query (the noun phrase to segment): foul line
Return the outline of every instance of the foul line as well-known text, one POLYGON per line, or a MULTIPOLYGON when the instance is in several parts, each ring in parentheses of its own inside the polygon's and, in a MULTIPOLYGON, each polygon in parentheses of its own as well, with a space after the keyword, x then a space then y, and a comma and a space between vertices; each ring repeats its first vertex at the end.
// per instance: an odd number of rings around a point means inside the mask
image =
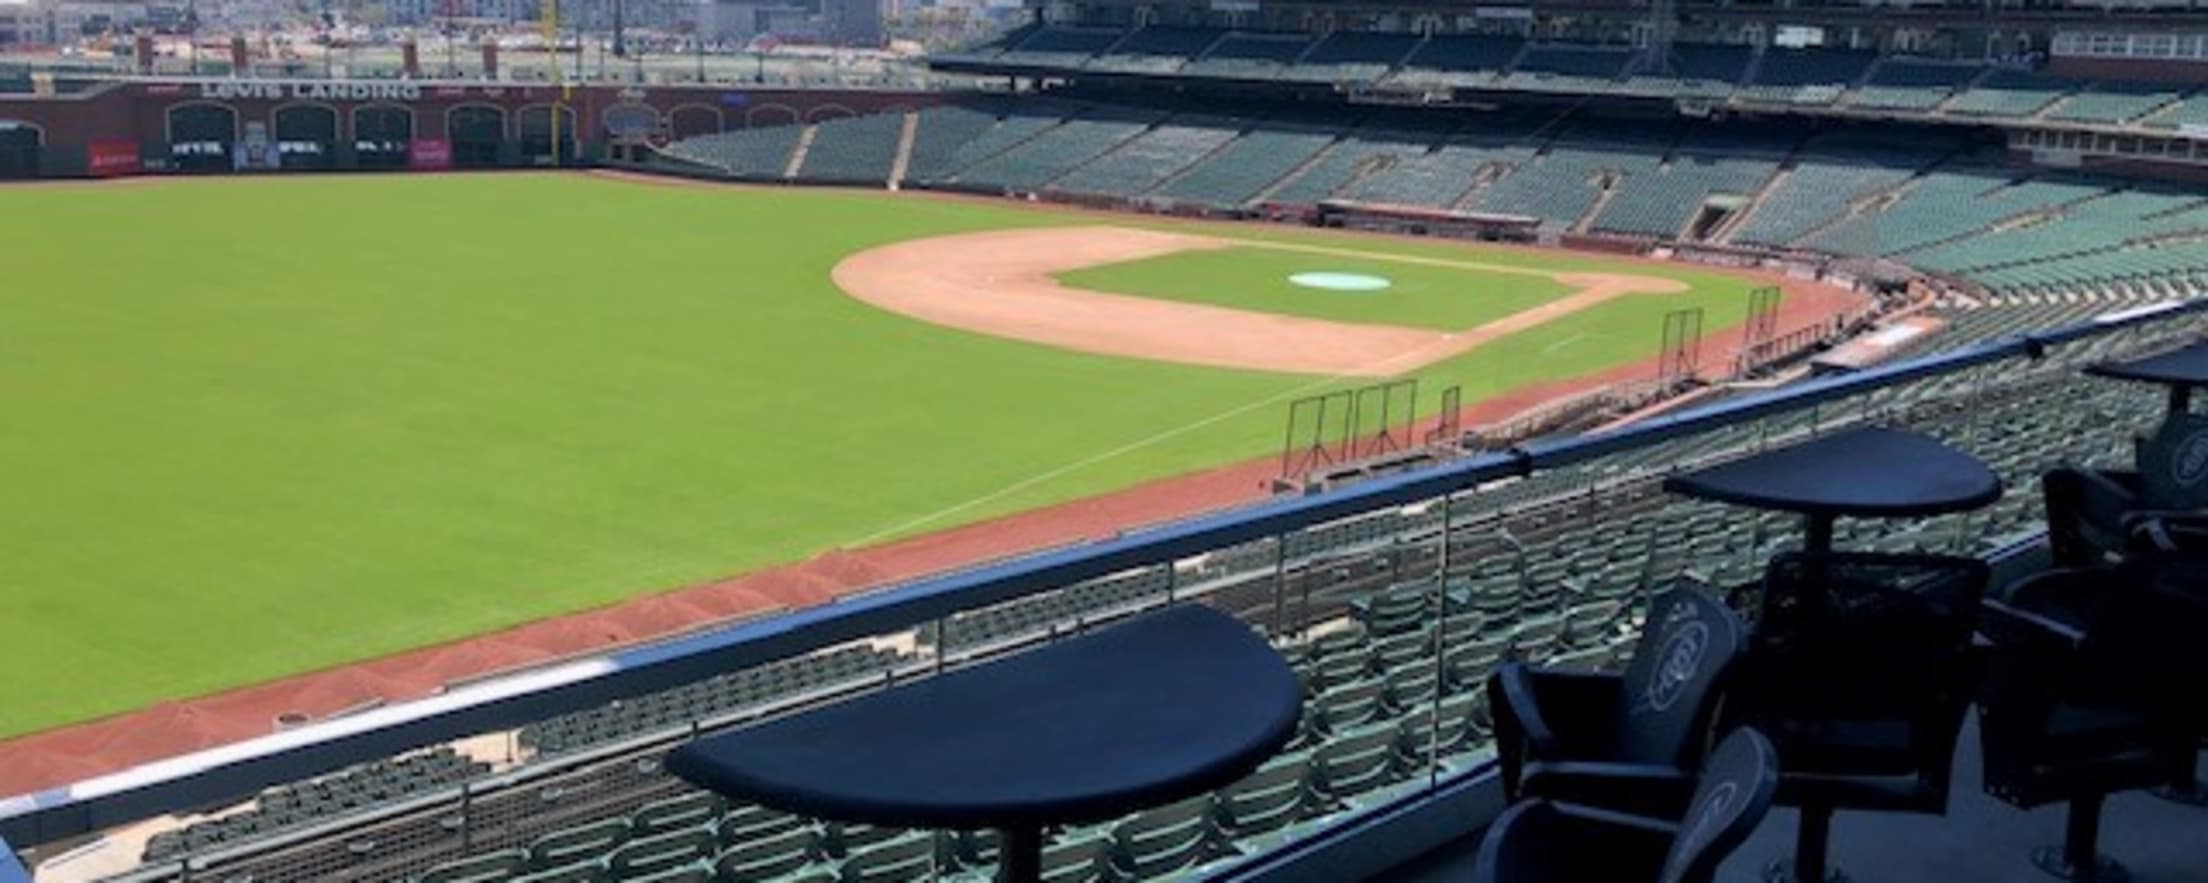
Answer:
MULTIPOLYGON (((1233 417, 1348 380, 1369 379, 1373 375, 1339 372, 1258 400, 1085 457, 1015 482, 991 492, 934 512, 889 526, 846 543, 843 548, 864 546, 946 518, 1095 465, 1157 444, 1233 417)), ((1450 340, 1444 338, 1363 366, 1361 370, 1378 370, 1412 359, 1420 358, 1426 350, 1451 346, 1450 340)))

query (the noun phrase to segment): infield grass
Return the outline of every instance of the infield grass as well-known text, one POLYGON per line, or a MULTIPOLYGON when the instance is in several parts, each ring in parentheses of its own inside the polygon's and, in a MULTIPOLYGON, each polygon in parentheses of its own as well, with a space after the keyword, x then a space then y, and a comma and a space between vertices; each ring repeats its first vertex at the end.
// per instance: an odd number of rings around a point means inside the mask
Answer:
POLYGON ((1304 250, 1285 244, 1256 244, 1213 250, 1196 250, 1063 272, 1054 277, 1068 287, 1353 323, 1403 326, 1452 331, 1465 330, 1568 294, 1564 285, 1545 275, 1477 267, 1468 261, 1445 265, 1357 249, 1323 252, 1304 250), (1344 291, 1313 288, 1290 281, 1293 275, 1313 272, 1350 273, 1385 278, 1391 286, 1378 291, 1344 291))
MULTIPOLYGON (((1097 221, 997 205, 847 192, 650 187, 578 177, 453 175, 180 180, 122 187, 0 189, 0 242, 10 243, 0 307, 0 611, 0 735, 13 734, 439 642, 854 545, 930 530, 1273 452, 1286 398, 1327 387, 1328 379, 1187 367, 1082 354, 936 327, 870 308, 835 291, 827 271, 842 256, 875 245, 950 232, 1097 221)), ((1705 305, 1712 330, 1740 321, 1746 285, 1716 274, 1677 270, 1693 294, 1616 300, 1421 372, 1428 384, 1464 383, 1468 398, 1648 357, 1663 309, 1705 305)), ((1600 269, 1605 261, 1482 251, 1463 245, 1354 240, 1359 250, 1600 269)), ((1203 232, 1288 243, 1342 243, 1322 233, 1217 225, 1203 232)))

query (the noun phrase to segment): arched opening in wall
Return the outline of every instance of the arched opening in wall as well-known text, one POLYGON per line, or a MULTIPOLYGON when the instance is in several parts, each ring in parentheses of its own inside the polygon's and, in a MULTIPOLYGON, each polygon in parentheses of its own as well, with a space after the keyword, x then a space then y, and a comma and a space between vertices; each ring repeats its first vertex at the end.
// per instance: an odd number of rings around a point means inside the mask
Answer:
POLYGON ((414 116, 410 109, 392 105, 367 105, 355 109, 353 113, 353 133, 356 166, 367 169, 402 169, 408 167, 412 140, 414 136, 414 116))
POLYGON ((856 116, 855 112, 848 108, 840 105, 828 104, 812 108, 806 115, 807 123, 817 123, 856 116))
POLYGON ((702 135, 720 133, 724 127, 724 117, 718 108, 701 105, 684 105, 671 109, 668 118, 670 136, 675 140, 702 135))
POLYGON ((501 150, 505 141, 505 112, 500 108, 488 105, 462 105, 448 110, 447 129, 451 147, 453 165, 460 167, 491 167, 499 164, 501 150))
POLYGON ((277 108, 273 117, 273 127, 281 169, 329 169, 335 166, 338 141, 338 113, 333 107, 317 104, 296 104, 277 108))
POLYGON ((640 103, 624 103, 611 106, 602 113, 602 121, 610 152, 616 160, 641 160, 655 137, 661 135, 661 117, 656 109, 640 103))
POLYGON ((18 121, 0 120, 0 179, 36 177, 39 173, 44 139, 43 130, 35 125, 18 121))
POLYGON ((172 168, 183 171, 218 171, 232 169, 234 164, 232 154, 238 137, 236 110, 229 105, 208 103, 192 103, 170 107, 167 112, 167 137, 172 168))
POLYGON ((786 105, 770 104, 752 108, 746 113, 745 120, 746 127, 753 128, 795 124, 799 122, 799 116, 796 110, 786 105))
MULTIPOLYGON (((553 105, 533 105, 519 110, 518 127, 522 154, 525 162, 534 165, 551 164, 555 162, 553 139, 553 105)), ((572 162, 576 157, 576 117, 571 107, 559 106, 557 162, 572 162)))

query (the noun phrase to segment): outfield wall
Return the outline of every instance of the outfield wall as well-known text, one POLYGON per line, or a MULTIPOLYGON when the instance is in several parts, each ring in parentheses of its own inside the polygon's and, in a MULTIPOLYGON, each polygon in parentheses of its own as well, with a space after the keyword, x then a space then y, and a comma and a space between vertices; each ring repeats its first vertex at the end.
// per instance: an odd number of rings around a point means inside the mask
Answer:
POLYGON ((106 177, 144 173, 243 171, 437 170, 456 167, 499 168, 550 164, 552 107, 561 106, 562 162, 623 154, 671 139, 746 127, 806 122, 930 106, 946 95, 928 91, 759 89, 720 87, 516 84, 469 81, 240 80, 199 78, 119 80, 73 96, 0 95, 0 178, 106 177))

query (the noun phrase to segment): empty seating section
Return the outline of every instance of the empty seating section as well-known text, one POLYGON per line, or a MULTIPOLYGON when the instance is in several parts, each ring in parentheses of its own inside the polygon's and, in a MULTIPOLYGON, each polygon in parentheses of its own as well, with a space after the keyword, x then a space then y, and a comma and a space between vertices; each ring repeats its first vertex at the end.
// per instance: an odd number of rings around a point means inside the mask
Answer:
POLYGON ((1037 29, 1025 39, 1003 52, 997 59, 999 63, 1068 68, 1077 67, 1117 43, 1126 32, 1117 29, 1046 26, 1037 29))
POLYGON ((1312 38, 1306 35, 1243 33, 1229 33, 1184 70, 1188 75, 1258 80, 1280 79, 1289 67, 1311 46, 1312 38))
POLYGON ((1537 44, 1527 48, 1512 72, 1502 80, 1505 85, 1526 89, 1589 90, 1601 91, 1610 88, 1636 55, 1628 48, 1555 44, 1537 44))
POLYGON ((142 859, 149 863, 168 862, 188 853, 262 837, 370 807, 393 803, 410 797, 448 789, 489 772, 490 764, 463 757, 448 746, 431 751, 368 764, 312 780, 262 790, 250 808, 154 834, 147 842, 142 859))
POLYGON ((961 184, 1008 191, 1038 191, 1057 178, 1099 156, 1145 130, 1165 115, 1160 112, 1139 108, 1099 107, 1090 109, 1006 151, 961 172, 954 180, 961 184))
POLYGON ((779 179, 784 176, 790 158, 805 128, 795 124, 737 130, 688 138, 669 145, 664 152, 676 158, 711 167, 733 177, 755 180, 779 179))
POLYGON ((1934 171, 1922 177, 1884 209, 1856 215, 1836 224, 1803 242, 1807 247, 1836 254, 1860 256, 1891 256, 1981 230, 1995 223, 2027 213, 2044 210, 2100 192, 2101 188, 2090 184, 2053 180, 2011 182, 2004 173, 1992 171, 1934 171))
POLYGON ((1092 70, 1153 74, 1171 73, 1181 69, 1221 37, 1223 30, 1199 28, 1148 27, 1130 33, 1107 53, 1091 61, 1088 66, 1092 70))
POLYGON ((1875 53, 1863 51, 1817 49, 1771 48, 1766 50, 1749 85, 1744 91, 1745 96, 1764 100, 1808 104, 1830 104, 1863 77, 1877 58, 1875 53))
POLYGON ((2208 126, 2208 92, 2194 95, 2176 103, 2142 122, 2147 127, 2173 130, 2188 126, 2208 126))
POLYGON ((1977 65, 1905 59, 1891 59, 1878 64, 1864 85, 1849 96, 1848 102, 1851 106, 1880 109, 1930 111, 1984 72, 1984 68, 1977 65))
POLYGON ((1150 130, 1120 145, 1117 149, 1069 173, 1054 185, 1055 189, 1073 192, 1126 196, 1141 194, 1234 139, 1243 120, 1215 117, 1183 117, 1150 130))
POLYGON ((2139 86, 2104 84, 2074 94, 2046 114, 2048 119, 2108 124, 2119 124, 2145 117, 2176 101, 2180 92, 2169 87, 2139 86))
POLYGON ((1403 71, 1397 78, 1406 82, 1441 85, 1463 85, 1486 81, 1499 74, 1512 63, 1524 47, 1523 41, 1514 37, 1474 35, 1445 35, 1430 38, 1418 47, 1403 63, 1403 71))
POLYGON ((869 646, 851 646, 829 652, 793 658, 712 678, 669 690, 545 720, 521 729, 518 743, 542 756, 585 750, 655 732, 684 728, 698 721, 770 706, 781 701, 879 682, 906 659, 896 651, 869 646))
POLYGON ((1732 237, 1734 242, 1772 246, 1785 246, 1842 217, 1852 205, 1899 186, 1914 174, 1918 166, 1904 156, 1872 153, 1837 153, 1826 155, 1804 154, 1785 178, 1766 193, 1732 237))
POLYGON ((929 108, 919 112, 906 170, 907 177, 915 180, 930 181, 945 177, 957 170, 954 160, 967 145, 998 125, 1001 108, 990 106, 973 106, 950 105, 929 108))
POLYGON ((1284 72, 1289 79, 1313 82, 1359 82, 1377 79, 1403 60, 1421 40, 1412 35, 1337 31, 1319 40, 1298 63, 1284 72))
POLYGON ((1248 132, 1155 191, 1156 196, 1220 207, 1240 207, 1258 198, 1265 190, 1333 143, 1338 130, 1264 127, 1248 132))
POLYGON ((1392 162, 1376 168, 1352 187, 1345 197, 1363 202, 1435 208, 1451 208, 1463 199, 1483 174, 1491 170, 1506 169, 1531 159, 1535 149, 1530 146, 1491 146, 1482 143, 1451 142, 1430 153, 1393 158, 1392 162))
POLYGON ((1570 228, 1595 205, 1605 181, 1653 173, 1661 158, 1645 148, 1638 150, 1621 146, 1590 144, 1570 145, 1559 143, 1534 160, 1518 165, 1510 173, 1484 186, 1475 196, 1474 207, 1483 212, 1539 217, 1549 227, 1570 228))
POLYGON ((983 62, 996 59, 1006 50, 1031 36, 1042 25, 1031 23, 1019 26, 981 43, 948 52, 938 53, 933 57, 940 61, 983 62))
POLYGON ((1910 254, 1909 263, 1920 268, 1959 274, 1975 270, 2054 261, 2074 255, 2118 247, 2134 239, 2163 234, 2190 232, 2193 219, 2178 217, 2176 226, 2166 226, 2154 219, 2197 204, 2201 198, 2187 193, 2118 192, 2079 202, 2056 216, 2026 225, 1988 232, 1910 254))
POLYGON ((867 184, 881 185, 887 182, 893 169, 906 118, 903 113, 889 113, 827 121, 816 125, 814 137, 807 149, 797 176, 801 180, 828 183, 867 184))
POLYGON ((2032 116, 2077 88, 2078 84, 2025 71, 1999 70, 1988 75, 1974 86, 1958 95, 1943 108, 1946 113, 1973 116, 2004 118, 2018 118, 2032 116))
MULTIPOLYGON (((940 163, 924 174, 916 161, 910 173, 912 180, 929 183, 951 180, 962 171, 1025 143, 1056 127, 1064 121, 1064 109, 1055 105, 1018 106, 989 127, 953 146, 940 163)), ((928 133, 925 123, 917 137, 927 141, 928 133)), ((921 147, 915 146, 916 159, 921 147)))
POLYGON ((1425 153, 1436 140, 1434 136, 1381 130, 1361 129, 1335 145, 1272 194, 1271 201, 1292 204, 1311 204, 1327 199, 1368 171, 1425 153))
POLYGON ((1731 94, 1745 76, 1755 55, 1751 47, 1684 43, 1673 46, 1668 69, 1657 71, 1646 71, 1631 78, 1630 82, 1644 90, 1668 91, 1679 96, 1721 97, 1731 94))
POLYGON ((1776 160, 1707 154, 1680 154, 1650 173, 1624 176, 1613 189, 1613 193, 1589 225, 1592 230, 1665 237, 1680 234, 1712 197, 1723 195, 1736 198, 1732 208, 1742 206, 1779 167, 1776 160))

